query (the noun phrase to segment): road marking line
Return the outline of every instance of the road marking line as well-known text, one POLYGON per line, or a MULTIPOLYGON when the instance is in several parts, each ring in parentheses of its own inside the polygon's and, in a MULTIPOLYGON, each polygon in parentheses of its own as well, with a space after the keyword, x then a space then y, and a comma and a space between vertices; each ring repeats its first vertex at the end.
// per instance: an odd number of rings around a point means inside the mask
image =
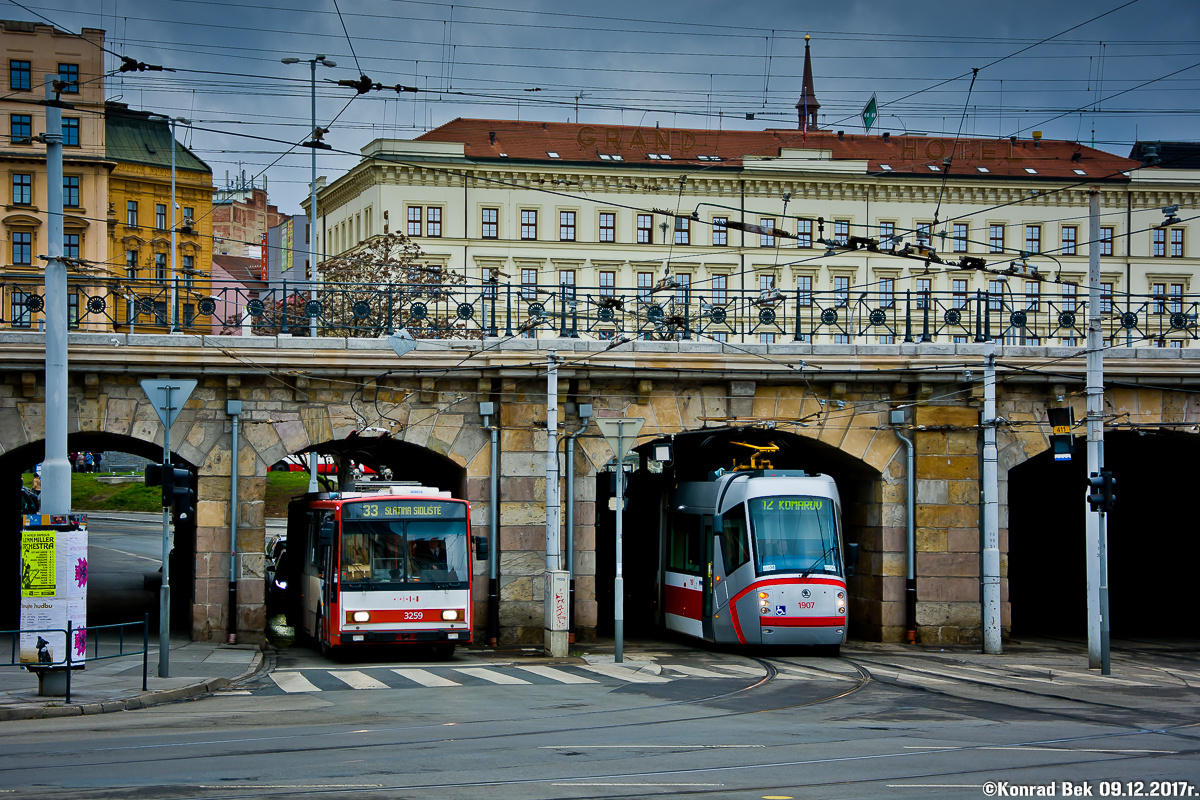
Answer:
POLYGON ((130 552, 116 548, 97 544, 93 544, 92 547, 109 550, 109 551, 119 553, 124 555, 149 561, 159 562, 162 558, 150 557, 135 553, 130 552))
POLYGON ((531 666, 523 666, 518 668, 530 673, 562 683, 567 684, 582 684, 589 683, 594 684, 599 682, 592 679, 566 672, 562 670, 546 666, 535 665, 531 666))
POLYGON ((536 749, 732 749, 763 748, 767 745, 723 745, 701 744, 655 745, 640 744, 642 745, 568 745, 540 746, 536 749))
POLYGON ((1010 750, 1058 752, 1101 753, 1128 753, 1151 754, 1178 754, 1178 751, 1143 749, 1135 749, 1097 748, 1093 749, 1077 748, 1057 748, 1033 745, 1015 746, 904 746, 904 749, 929 750, 996 750, 1003 751, 1010 750))
POLYGON ((766 675, 764 668, 759 667, 753 667, 744 665, 726 664, 722 664, 715 668, 748 675, 752 675, 761 677, 766 675))
POLYGON ((499 685, 527 685, 531 682, 513 676, 493 671, 485 668, 473 667, 465 667, 463 668, 454 668, 457 672, 484 680, 499 685))
POLYGON ((697 667, 678 665, 663 665, 664 669, 669 670, 693 677, 706 678, 728 678, 732 676, 717 672, 710 670, 697 667))
POLYGON ((357 670, 330 670, 329 673, 354 689, 388 689, 388 685, 357 670))
POLYGON ((671 679, 648 673, 615 665, 605 664, 584 664, 582 668, 603 675, 634 683, 661 683, 670 682, 671 679))
POLYGON ((594 783, 572 782, 570 783, 552 783, 551 786, 558 786, 567 787, 571 786, 582 787, 722 787, 726 784, 720 783, 594 783))
POLYGON ((270 675, 271 679, 286 693, 317 692, 322 691, 309 681, 302 675, 298 673, 282 673, 272 672, 270 675))
POLYGON ((400 676, 426 687, 438 687, 461 686, 461 684, 443 677, 434 674, 424 669, 414 668, 394 668, 390 671, 400 676))

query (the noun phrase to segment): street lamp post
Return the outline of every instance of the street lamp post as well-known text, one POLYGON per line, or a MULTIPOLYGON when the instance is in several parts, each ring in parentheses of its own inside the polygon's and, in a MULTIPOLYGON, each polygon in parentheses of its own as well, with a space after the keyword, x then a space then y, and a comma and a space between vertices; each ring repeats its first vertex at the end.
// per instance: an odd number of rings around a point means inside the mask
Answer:
MULTIPOLYGON (((295 57, 286 57, 280 60, 285 64, 295 64, 304 61, 310 64, 311 125, 310 140, 304 144, 311 148, 311 171, 309 221, 308 226, 310 299, 315 299, 316 287, 318 278, 316 252, 316 152, 320 144, 317 134, 315 82, 316 68, 318 63, 329 68, 336 67, 336 63, 322 55, 317 55, 310 59, 302 59, 295 57)), ((318 491, 317 477, 319 456, 314 451, 310 458, 310 473, 309 492, 314 493, 318 491)), ((316 338, 317 320, 315 315, 310 315, 309 334, 311 338, 316 338)))

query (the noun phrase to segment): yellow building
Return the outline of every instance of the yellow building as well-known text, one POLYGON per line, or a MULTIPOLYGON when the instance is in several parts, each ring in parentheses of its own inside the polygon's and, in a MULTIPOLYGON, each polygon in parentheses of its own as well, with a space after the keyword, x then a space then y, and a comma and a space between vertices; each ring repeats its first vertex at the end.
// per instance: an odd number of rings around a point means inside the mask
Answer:
MULTIPOLYGON (((38 139, 45 131, 46 76, 57 75, 64 84, 60 99, 69 106, 62 109, 64 230, 64 255, 87 263, 103 264, 109 255, 104 218, 110 165, 105 157, 103 31, 86 27, 80 34, 71 34, 40 23, 0 20, 0 48, 6 54, 0 65, 5 74, 0 111, 0 171, 5 182, 0 229, 4 250, 0 257, 0 276, 3 282, 0 315, 6 325, 16 328, 36 327, 40 318, 40 303, 44 288, 44 263, 38 256, 48 254, 46 145, 38 139)), ((86 304, 86 298, 72 291, 69 317, 74 327, 80 324, 81 303, 86 304)), ((73 283, 80 275, 81 269, 73 265, 69 270, 73 283)))
POLYGON ((212 169, 181 144, 175 141, 175 215, 176 251, 173 265, 171 254, 171 128, 165 117, 131 109, 120 103, 108 103, 105 116, 107 159, 114 164, 109 180, 108 213, 108 262, 111 273, 124 279, 113 320, 117 329, 148 327, 208 333, 212 323, 200 301, 211 292, 212 169))

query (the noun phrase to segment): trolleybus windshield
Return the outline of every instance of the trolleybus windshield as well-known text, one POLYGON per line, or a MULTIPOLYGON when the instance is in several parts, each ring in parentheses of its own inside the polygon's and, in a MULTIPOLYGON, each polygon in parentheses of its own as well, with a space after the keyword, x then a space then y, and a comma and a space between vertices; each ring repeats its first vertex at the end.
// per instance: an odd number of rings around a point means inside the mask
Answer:
POLYGON ((360 588, 392 589, 400 585, 417 584, 448 588, 455 584, 467 585, 469 574, 469 554, 466 519, 418 519, 410 520, 342 519, 341 582, 360 588))
POLYGON ((758 573, 799 572, 840 575, 837 532, 833 502, 829 498, 800 496, 756 497, 748 501, 750 522, 758 573))

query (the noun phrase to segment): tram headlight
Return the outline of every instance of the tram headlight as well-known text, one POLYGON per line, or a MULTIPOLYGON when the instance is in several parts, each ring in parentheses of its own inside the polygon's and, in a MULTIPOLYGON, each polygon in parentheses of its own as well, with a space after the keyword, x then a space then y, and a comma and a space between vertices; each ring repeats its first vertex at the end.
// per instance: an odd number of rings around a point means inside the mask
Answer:
POLYGON ((370 621, 370 611, 353 611, 351 617, 353 622, 358 623, 365 623, 370 621))
POLYGON ((442 611, 442 619, 445 621, 458 621, 461 617, 461 611, 456 609, 447 609, 442 611))
POLYGON ((839 603, 843 601, 845 596, 844 592, 839 591, 837 594, 837 598, 839 602, 839 603))
POLYGON ((765 604, 760 607, 760 614, 761 614, 765 615, 769 613, 769 607, 765 604))
POLYGON ((758 595, 761 600, 767 600, 769 597, 769 593, 764 591, 759 591, 758 595))

